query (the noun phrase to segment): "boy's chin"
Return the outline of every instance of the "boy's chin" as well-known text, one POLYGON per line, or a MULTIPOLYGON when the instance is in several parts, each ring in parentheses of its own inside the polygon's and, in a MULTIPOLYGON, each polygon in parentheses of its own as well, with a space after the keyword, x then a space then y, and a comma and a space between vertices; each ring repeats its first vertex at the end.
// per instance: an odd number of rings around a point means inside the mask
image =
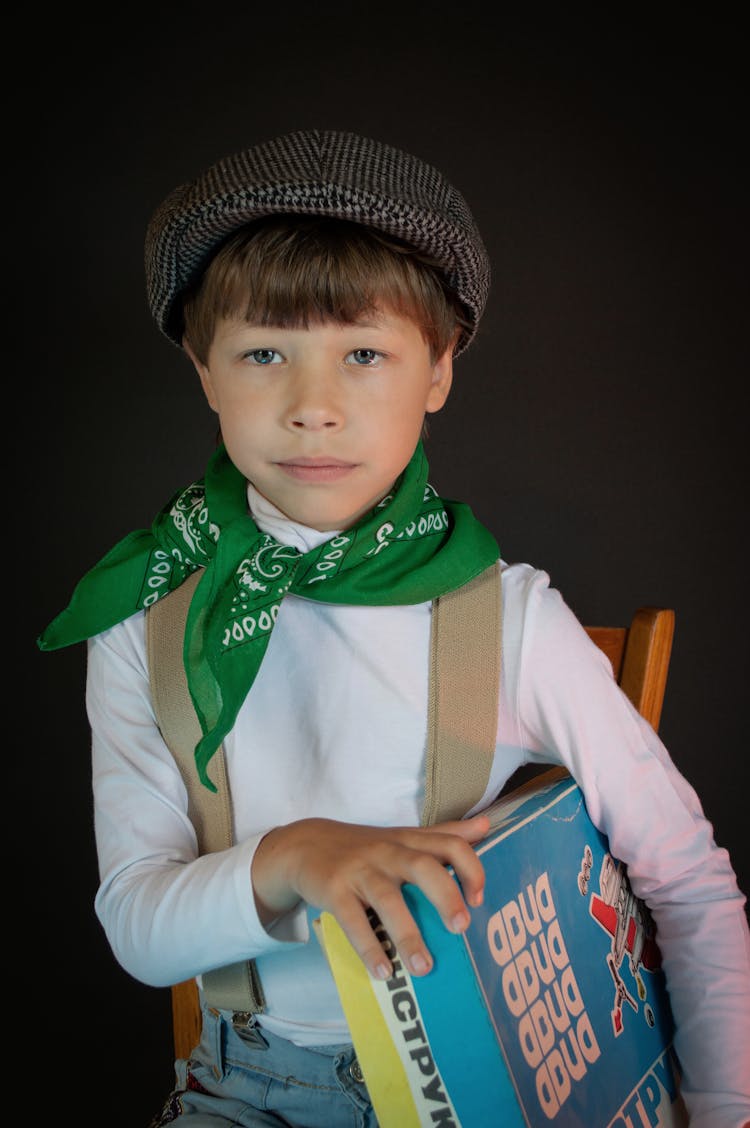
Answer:
POLYGON ((292 522, 320 533, 333 533, 346 531, 354 526, 366 516, 390 491, 386 490, 354 511, 342 507, 319 505, 300 505, 280 496, 272 496, 254 486, 258 493, 276 510, 283 516, 292 522))

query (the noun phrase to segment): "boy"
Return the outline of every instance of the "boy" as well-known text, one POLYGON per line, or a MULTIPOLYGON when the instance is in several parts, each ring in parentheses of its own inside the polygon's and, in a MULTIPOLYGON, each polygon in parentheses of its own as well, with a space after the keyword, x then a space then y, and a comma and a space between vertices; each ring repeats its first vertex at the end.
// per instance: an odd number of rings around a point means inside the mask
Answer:
MULTIPOLYGON (((449 928, 461 932, 482 896, 483 870, 471 847, 488 829, 483 815, 422 828, 431 600, 472 580, 500 557, 495 541, 462 504, 442 502, 430 487, 420 437, 425 415, 441 409, 450 391, 454 361, 475 335, 490 283, 486 252, 466 203, 435 169, 386 145, 342 132, 293 133, 227 159, 170 195, 150 221, 146 253, 149 305, 162 332, 184 348, 219 419, 222 440, 201 481, 178 494, 148 529, 131 534, 82 580, 69 606, 41 637, 45 649, 90 639, 87 701, 93 736, 96 831, 102 881, 95 905, 118 961, 142 981, 163 986, 252 959, 265 999, 256 1013, 205 1005, 202 1038, 190 1061, 177 1063, 177 1088, 160 1122, 192 1117, 191 1124, 373 1125, 374 1118, 327 965, 309 927, 322 908, 333 911, 373 975, 386 978, 391 969, 367 919, 375 909, 414 975, 428 974, 431 958, 400 894, 405 881, 421 885, 449 928), (194 758, 202 786, 212 787, 221 745, 232 792, 233 846, 199 856, 186 787, 154 717, 146 636, 148 607, 198 577, 185 630, 185 669, 201 732, 194 758)), ((727 854, 717 848, 698 801, 655 735, 619 692, 606 662, 539 570, 502 562, 503 657, 496 751, 482 807, 522 763, 563 763, 582 786, 590 813, 655 914, 676 1024, 684 1094, 694 1125, 741 1126, 750 1114, 747 1082, 750 946, 743 904, 727 854)))

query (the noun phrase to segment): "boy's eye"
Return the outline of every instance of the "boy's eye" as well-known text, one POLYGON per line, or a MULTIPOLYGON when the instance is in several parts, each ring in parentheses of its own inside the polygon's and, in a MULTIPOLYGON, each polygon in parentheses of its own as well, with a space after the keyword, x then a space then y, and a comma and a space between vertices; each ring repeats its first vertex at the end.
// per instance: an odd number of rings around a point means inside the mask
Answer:
POLYGON ((245 352, 244 357, 249 360, 254 364, 261 365, 267 365, 281 362, 281 355, 276 350, 269 348, 259 348, 245 352))
POLYGON ((382 354, 375 349, 367 348, 360 348, 352 351, 347 357, 347 361, 352 360, 356 365, 365 366, 371 366, 379 360, 382 354))

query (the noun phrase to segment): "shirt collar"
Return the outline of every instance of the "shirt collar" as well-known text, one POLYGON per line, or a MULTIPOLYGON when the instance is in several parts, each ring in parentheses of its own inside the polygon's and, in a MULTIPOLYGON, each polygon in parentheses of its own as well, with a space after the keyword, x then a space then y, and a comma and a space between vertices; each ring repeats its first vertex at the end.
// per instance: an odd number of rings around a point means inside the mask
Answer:
POLYGON ((294 521, 287 516, 256 489, 252 483, 247 481, 247 494, 250 511, 259 529, 275 538, 279 543, 293 547, 304 553, 316 548, 338 535, 340 531, 320 531, 294 521))

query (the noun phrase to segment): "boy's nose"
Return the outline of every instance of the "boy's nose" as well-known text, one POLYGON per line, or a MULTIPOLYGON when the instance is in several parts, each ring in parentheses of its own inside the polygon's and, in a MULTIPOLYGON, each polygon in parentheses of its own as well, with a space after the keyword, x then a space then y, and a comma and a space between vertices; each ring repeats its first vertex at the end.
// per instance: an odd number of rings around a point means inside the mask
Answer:
POLYGON ((343 424, 343 407, 336 379, 322 372, 308 372, 301 375, 294 381, 286 411, 286 423, 293 430, 311 430, 336 429, 343 424))

